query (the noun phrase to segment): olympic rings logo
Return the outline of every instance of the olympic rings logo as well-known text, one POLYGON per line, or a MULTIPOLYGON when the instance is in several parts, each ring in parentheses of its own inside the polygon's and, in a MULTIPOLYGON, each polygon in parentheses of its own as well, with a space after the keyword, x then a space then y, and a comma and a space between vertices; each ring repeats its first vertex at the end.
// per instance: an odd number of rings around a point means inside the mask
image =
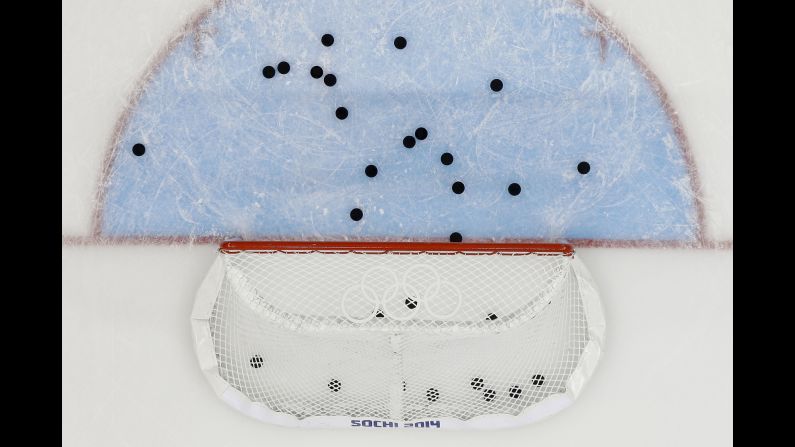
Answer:
POLYGON ((429 264, 416 264, 407 269, 400 278, 394 270, 383 267, 373 267, 363 274, 358 284, 347 288, 343 294, 341 304, 342 314, 350 321, 359 324, 367 323, 381 311, 389 315, 390 320, 407 321, 416 317, 421 309, 436 319, 448 319, 458 312, 462 304, 462 294, 457 286, 442 279, 437 269, 429 264), (373 307, 367 316, 361 317, 354 316, 350 310, 357 296, 373 307), (454 298, 452 310, 444 314, 440 302, 442 296, 449 296, 451 293, 454 298), (371 285, 384 282, 388 285, 377 288, 371 285), (430 284, 421 284, 423 278, 430 278, 430 284))

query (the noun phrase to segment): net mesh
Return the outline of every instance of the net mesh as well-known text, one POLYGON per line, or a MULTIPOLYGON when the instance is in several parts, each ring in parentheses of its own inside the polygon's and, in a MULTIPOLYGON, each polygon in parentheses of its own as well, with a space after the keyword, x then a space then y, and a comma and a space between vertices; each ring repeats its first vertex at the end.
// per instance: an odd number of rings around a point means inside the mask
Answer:
POLYGON ((312 416, 342 416, 379 418, 408 421, 436 417, 450 417, 465 420, 484 414, 518 414, 551 394, 562 393, 588 341, 588 326, 570 256, 520 253, 456 254, 442 253, 328 253, 298 252, 243 252, 224 255, 224 278, 209 321, 220 376, 252 401, 301 419, 312 416))

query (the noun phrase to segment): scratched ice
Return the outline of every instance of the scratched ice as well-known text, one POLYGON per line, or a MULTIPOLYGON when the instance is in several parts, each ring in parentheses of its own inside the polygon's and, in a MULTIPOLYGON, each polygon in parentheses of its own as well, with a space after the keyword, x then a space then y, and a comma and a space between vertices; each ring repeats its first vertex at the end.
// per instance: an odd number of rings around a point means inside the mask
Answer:
POLYGON ((276 1, 222 1, 183 36, 154 68, 122 120, 100 195, 99 231, 106 236, 226 237, 312 239, 364 238, 383 239, 446 239, 455 231, 467 239, 521 238, 694 241, 700 234, 700 218, 684 142, 654 80, 600 20, 574 1, 276 1), (338 79, 331 88, 309 74, 314 65, 338 79), (423 126, 429 135, 409 149, 402 141, 423 126), (289 62, 289 73, 264 77, 262 68, 289 62), (406 48, 397 49, 394 41, 397 36, 406 37, 406 48), (331 47, 320 42, 326 32, 335 38, 331 47), (342 121, 334 111, 345 106, 349 115, 342 121), (378 168, 374 178, 364 174, 368 164, 378 168), (503 81, 498 93, 490 88, 493 78, 503 81), (456 181, 465 185, 461 195, 452 190, 456 181), (521 187, 517 196, 508 192, 512 182, 521 187), (452 154, 452 164, 440 162, 444 153, 452 154), (361 220, 351 219, 353 209, 361 210, 361 220))

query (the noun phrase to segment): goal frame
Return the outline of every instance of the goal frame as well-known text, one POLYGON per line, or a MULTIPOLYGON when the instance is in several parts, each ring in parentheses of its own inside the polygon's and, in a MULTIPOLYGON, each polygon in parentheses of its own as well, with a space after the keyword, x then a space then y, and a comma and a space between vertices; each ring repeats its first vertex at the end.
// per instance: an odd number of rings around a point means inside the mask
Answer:
POLYGON ((217 395, 230 406, 252 418, 276 425, 306 428, 362 428, 375 427, 398 428, 491 429, 515 427, 533 423, 555 414, 571 405, 589 380, 600 358, 604 342, 605 323, 598 292, 589 272, 576 256, 574 248, 568 244, 511 242, 507 243, 391 242, 359 241, 227 241, 220 244, 219 253, 197 292, 191 319, 195 349, 201 370, 217 395), (583 351, 576 369, 567 380, 565 392, 551 395, 517 415, 499 414, 487 414, 464 420, 448 417, 435 418, 431 421, 408 421, 342 416, 315 416, 299 419, 290 414, 278 412, 258 402, 254 402, 227 382, 220 374, 209 322, 225 273, 224 256, 245 252, 266 254, 279 253, 309 253, 316 252, 334 254, 354 253, 381 254, 411 254, 426 253, 444 255, 475 255, 508 254, 570 257, 580 291, 588 326, 589 340, 583 351))

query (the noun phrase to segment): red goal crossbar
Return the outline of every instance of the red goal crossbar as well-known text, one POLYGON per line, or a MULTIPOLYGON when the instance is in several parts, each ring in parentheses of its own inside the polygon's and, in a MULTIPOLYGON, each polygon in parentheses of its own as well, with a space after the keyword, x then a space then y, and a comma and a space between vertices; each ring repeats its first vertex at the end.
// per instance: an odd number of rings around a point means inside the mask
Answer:
POLYGON ((366 241, 228 241, 221 244, 220 251, 230 254, 247 251, 289 251, 293 250, 304 251, 308 250, 325 251, 340 251, 413 252, 494 253, 504 252, 523 253, 556 254, 566 256, 574 255, 574 249, 570 244, 550 243, 459 243, 437 242, 388 242, 366 241))

